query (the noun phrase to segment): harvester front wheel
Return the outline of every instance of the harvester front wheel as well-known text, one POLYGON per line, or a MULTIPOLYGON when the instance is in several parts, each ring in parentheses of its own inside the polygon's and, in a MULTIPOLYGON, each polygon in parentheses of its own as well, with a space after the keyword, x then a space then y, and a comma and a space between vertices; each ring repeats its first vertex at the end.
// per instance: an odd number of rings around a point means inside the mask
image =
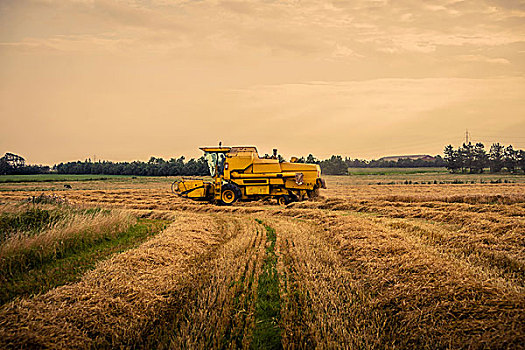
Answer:
POLYGON ((230 184, 227 184, 222 187, 221 194, 221 198, 220 200, 221 204, 226 205, 230 205, 237 201, 241 194, 239 188, 234 185, 230 184))

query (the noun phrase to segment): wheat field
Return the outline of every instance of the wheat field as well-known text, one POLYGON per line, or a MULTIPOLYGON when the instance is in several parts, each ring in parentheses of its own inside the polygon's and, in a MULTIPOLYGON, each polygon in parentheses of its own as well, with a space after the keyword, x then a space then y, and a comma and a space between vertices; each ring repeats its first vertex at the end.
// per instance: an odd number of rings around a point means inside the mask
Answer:
POLYGON ((61 286, 44 293, 16 299, 0 307, 0 348, 245 348, 448 349, 523 348, 525 343, 525 187, 524 183, 428 184, 377 184, 348 176, 327 178, 328 187, 318 199, 279 207, 275 203, 255 202, 237 203, 229 207, 177 198, 170 191, 170 179, 78 182, 72 190, 62 190, 62 183, 5 184, 0 190, 0 204, 12 205, 42 193, 55 193, 70 205, 117 210, 120 215, 171 220, 169 227, 140 245, 100 262, 77 282, 61 286))

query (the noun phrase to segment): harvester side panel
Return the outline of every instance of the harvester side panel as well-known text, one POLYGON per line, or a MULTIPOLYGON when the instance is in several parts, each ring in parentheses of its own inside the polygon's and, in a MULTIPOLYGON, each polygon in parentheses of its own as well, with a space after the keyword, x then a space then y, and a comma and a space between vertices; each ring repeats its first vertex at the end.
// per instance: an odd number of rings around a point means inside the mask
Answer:
POLYGON ((277 161, 269 162, 263 162, 259 160, 253 162, 253 173, 278 173, 282 172, 281 166, 280 165, 277 161))
POLYGON ((270 190, 269 186, 259 186, 249 185, 251 186, 246 186, 245 191, 247 196, 248 195, 268 195, 270 194, 270 190))

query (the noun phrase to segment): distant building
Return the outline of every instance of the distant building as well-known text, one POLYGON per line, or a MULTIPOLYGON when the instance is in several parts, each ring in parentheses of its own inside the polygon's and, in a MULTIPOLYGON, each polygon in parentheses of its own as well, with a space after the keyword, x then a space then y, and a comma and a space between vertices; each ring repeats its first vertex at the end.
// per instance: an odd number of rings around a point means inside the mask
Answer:
POLYGON ((383 157, 377 160, 382 161, 389 161, 396 162, 401 159, 419 160, 430 161, 435 161, 436 158, 429 155, 404 155, 400 156, 393 156, 383 157))

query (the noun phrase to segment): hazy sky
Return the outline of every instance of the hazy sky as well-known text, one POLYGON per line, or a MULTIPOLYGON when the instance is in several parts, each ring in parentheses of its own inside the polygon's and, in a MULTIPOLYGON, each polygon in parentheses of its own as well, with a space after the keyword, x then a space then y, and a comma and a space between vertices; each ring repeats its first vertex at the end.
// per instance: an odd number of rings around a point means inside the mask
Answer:
POLYGON ((525 1, 398 0, 234 1, 208 0, 193 1, 145 0, 0 0, 0 153, 13 152, 24 156, 29 162, 46 164, 88 158, 119 160, 149 159, 152 155, 165 158, 200 155, 198 147, 208 145, 256 145, 263 154, 275 147, 286 157, 311 153, 322 159, 332 154, 363 158, 420 153, 439 154, 446 144, 460 145, 468 127, 474 141, 511 143, 518 148, 525 148, 525 1))

